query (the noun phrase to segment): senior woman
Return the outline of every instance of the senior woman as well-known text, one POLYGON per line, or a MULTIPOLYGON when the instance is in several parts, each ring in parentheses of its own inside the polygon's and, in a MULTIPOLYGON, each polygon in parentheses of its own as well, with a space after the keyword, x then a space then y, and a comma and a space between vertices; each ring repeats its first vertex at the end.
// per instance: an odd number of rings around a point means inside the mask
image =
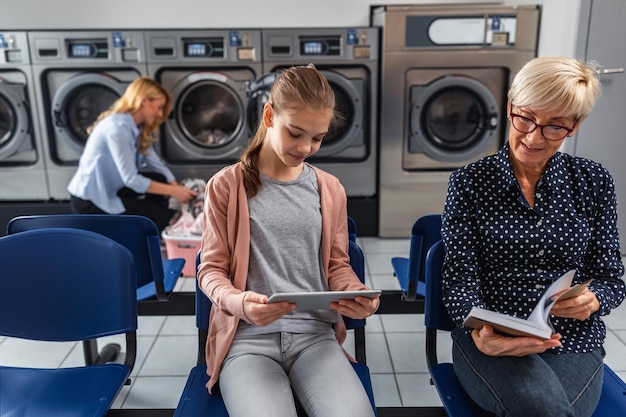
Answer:
POLYGON ((605 327, 601 318, 619 305, 625 297, 624 269, 620 257, 615 189, 610 173, 598 163, 558 151, 564 141, 575 134, 601 94, 596 65, 565 57, 539 57, 528 62, 514 78, 508 96, 507 111, 510 124, 508 143, 498 152, 457 170, 451 176, 442 222, 442 234, 446 252, 443 275, 444 302, 457 327, 452 332, 454 369, 465 390, 484 409, 499 416, 591 416, 598 402, 602 385, 605 327), (513 337, 496 332, 490 324, 478 329, 464 328, 462 322, 473 305, 520 317, 527 317, 547 287, 569 269, 576 269, 575 284, 593 278, 588 288, 577 297, 556 302, 550 313, 555 334, 547 340, 531 337, 513 337))

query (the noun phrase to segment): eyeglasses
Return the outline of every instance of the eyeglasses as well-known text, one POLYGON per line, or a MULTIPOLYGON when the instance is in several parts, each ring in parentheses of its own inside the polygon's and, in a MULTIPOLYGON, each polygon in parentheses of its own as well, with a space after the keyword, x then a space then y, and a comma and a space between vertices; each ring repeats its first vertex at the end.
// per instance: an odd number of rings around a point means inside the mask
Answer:
MULTIPOLYGON (((544 138, 551 141, 558 141, 563 139, 574 131, 575 129, 557 125, 541 125, 530 119, 521 115, 510 112, 510 116, 513 127, 518 131, 525 134, 533 132, 539 127, 544 138)), ((574 125, 575 127, 577 120, 574 125)))

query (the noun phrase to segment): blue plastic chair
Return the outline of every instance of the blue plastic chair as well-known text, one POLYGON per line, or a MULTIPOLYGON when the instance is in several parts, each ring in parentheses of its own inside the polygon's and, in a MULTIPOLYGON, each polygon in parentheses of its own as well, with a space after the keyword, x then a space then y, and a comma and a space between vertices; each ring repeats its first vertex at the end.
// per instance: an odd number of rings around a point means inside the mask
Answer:
MULTIPOLYGON (((425 266, 426 288, 425 306, 426 348, 427 364, 431 377, 431 382, 437 390, 446 412, 449 417, 476 417, 493 416, 476 404, 463 389, 455 373, 452 363, 439 363, 437 357, 437 338, 438 330, 451 331, 455 326, 442 301, 442 288, 441 275, 444 256, 444 248, 441 240, 432 246, 426 256, 425 266)), ((605 363, 604 368, 604 376, 601 397, 592 417, 626 416, 626 385, 605 363)))
POLYGON ((409 301, 415 300, 417 296, 424 297, 425 293, 424 262, 428 249, 436 242, 441 239, 441 215, 437 214, 432 214, 423 216, 416 220, 412 228, 410 242, 409 257, 392 257, 391 263, 403 294, 403 299, 409 301))
POLYGON ((129 376, 136 357, 137 303, 135 294, 134 269, 132 255, 125 247, 102 235, 82 230, 50 228, 0 237, 0 293, 4 294, 0 307, 0 336, 50 342, 77 341, 99 337, 121 334, 126 337, 126 351, 124 362, 79 367, 46 369, 27 367, 0 366, 0 415, 27 417, 52 416, 105 416, 129 376))
POLYGON ((137 301, 156 298, 160 301, 167 301, 176 284, 184 266, 185 260, 181 258, 169 259, 163 259, 161 253, 159 232, 153 221, 146 217, 134 215, 83 214, 61 214, 57 215, 44 215, 22 216, 12 219, 7 226, 7 235, 28 230, 53 227, 75 228, 92 231, 106 236, 121 244, 130 250, 135 260, 137 283, 137 301))
MULTIPOLYGON (((198 282, 196 280, 196 323, 199 333, 199 340, 197 366, 192 369, 189 376, 175 413, 173 417, 199 417, 203 416, 220 417, 229 417, 222 399, 219 394, 210 395, 206 388, 209 378, 206 373, 207 369, 205 361, 205 349, 208 331, 211 303, 198 286, 198 282)), ((370 373, 365 360, 365 319, 356 320, 343 317, 348 329, 354 329, 355 343, 355 356, 358 362, 352 364, 366 390, 375 413, 376 409, 371 382, 370 373)), ((363 283, 365 278, 364 256, 360 247, 354 242, 350 241, 349 255, 351 265, 363 283)), ((299 410, 299 415, 306 415, 303 410, 299 410)), ((199 262, 199 251, 196 261, 196 268, 199 262)))
MULTIPOLYGON (((91 231, 106 236, 127 248, 133 254, 136 282, 136 294, 137 302, 153 298, 163 301, 168 301, 186 261, 182 258, 168 259, 163 259, 161 255, 159 232, 153 221, 146 217, 134 215, 84 214, 59 214, 57 215, 44 215, 22 216, 14 218, 7 224, 7 233, 12 234, 32 230, 55 227, 60 228, 71 228, 91 231)), ((108 344, 99 350, 97 340, 83 341, 84 356, 86 364, 98 364, 115 360, 121 349, 120 344, 112 343, 108 344)))
POLYGON ((605 362, 604 367, 604 371, 602 391, 598 405, 594 411, 592 417, 621 416, 626 416, 626 383, 620 379, 610 367, 605 362))
POLYGON ((438 330, 451 331, 455 326, 442 301, 442 292, 441 275, 444 256, 443 242, 439 240, 428 250, 425 258, 425 307, 424 316, 426 328, 426 359, 431 378, 431 382, 436 388, 446 412, 449 417, 479 417, 492 415, 477 405, 464 390, 457 378, 452 363, 439 363, 437 357, 437 340, 438 330))
POLYGON ((356 243, 357 231, 357 227, 356 223, 352 217, 348 216, 348 226, 349 240, 350 240, 356 243))

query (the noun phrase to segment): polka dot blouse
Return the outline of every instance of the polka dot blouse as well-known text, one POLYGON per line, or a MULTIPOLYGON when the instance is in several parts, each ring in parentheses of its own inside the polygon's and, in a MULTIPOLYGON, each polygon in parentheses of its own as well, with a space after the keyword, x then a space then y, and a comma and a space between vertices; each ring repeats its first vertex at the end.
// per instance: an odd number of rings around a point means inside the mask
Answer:
POLYGON ((515 178, 509 161, 507 144, 497 153, 455 171, 451 176, 443 215, 442 234, 446 251, 443 278, 445 304, 455 322, 460 325, 472 306, 478 306, 520 317, 528 316, 549 284, 568 270, 576 268, 575 283, 594 278, 589 288, 600 301, 600 310, 585 321, 551 317, 552 326, 562 335, 562 347, 554 349, 555 353, 586 352, 602 346, 606 331, 600 316, 607 314, 621 303, 625 296, 624 269, 621 260, 617 224, 616 198, 613 181, 608 171, 599 164, 583 158, 557 153, 549 161, 546 171, 535 187, 534 208, 528 204, 515 178))

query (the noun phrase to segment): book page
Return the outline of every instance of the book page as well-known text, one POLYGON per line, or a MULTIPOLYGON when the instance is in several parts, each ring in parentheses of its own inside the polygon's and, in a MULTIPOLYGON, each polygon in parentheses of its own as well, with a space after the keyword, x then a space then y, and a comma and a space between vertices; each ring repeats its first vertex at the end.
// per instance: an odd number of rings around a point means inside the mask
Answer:
POLYGON ((488 310, 473 307, 468 316, 464 322, 464 326, 479 329, 488 324, 492 326, 496 332, 512 336, 530 336, 543 338, 545 339, 550 337, 552 333, 552 329, 546 324, 540 325, 522 318, 510 316, 488 310))
POLYGON ((542 325, 548 324, 549 312, 554 304, 558 300, 552 298, 557 294, 571 287, 571 283, 576 272, 576 270, 572 269, 560 277, 547 288, 543 295, 527 320, 542 325))
POLYGON ((473 307, 465 319, 463 325, 469 327, 480 329, 483 325, 488 324, 492 325, 496 331, 513 336, 532 336, 546 339, 551 337, 554 331, 549 320, 549 312, 556 301, 572 297, 580 294, 588 285, 591 280, 585 282, 574 286, 570 285, 577 270, 570 270, 551 284, 546 290, 528 318, 527 319, 511 316, 504 314, 477 307, 473 307), (554 298, 558 294, 560 294, 558 298, 554 298))

